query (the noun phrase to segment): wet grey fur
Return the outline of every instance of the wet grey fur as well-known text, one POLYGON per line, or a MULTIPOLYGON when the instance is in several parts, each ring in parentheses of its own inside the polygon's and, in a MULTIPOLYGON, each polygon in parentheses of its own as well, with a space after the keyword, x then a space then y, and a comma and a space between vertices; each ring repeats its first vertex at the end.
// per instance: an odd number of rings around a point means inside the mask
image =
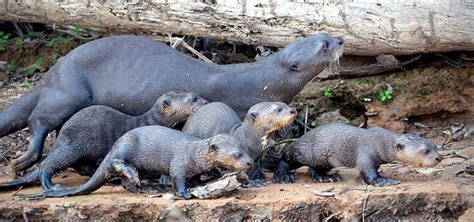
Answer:
POLYGON ((179 131, 159 126, 146 126, 131 130, 118 139, 109 153, 89 181, 77 188, 64 190, 48 191, 38 194, 33 194, 28 198, 70 196, 87 194, 99 189, 102 185, 115 176, 121 176, 127 189, 133 192, 141 192, 141 187, 139 175, 146 175, 151 178, 156 178, 163 174, 171 176, 175 189, 180 197, 187 199, 191 198, 186 183, 188 179, 206 172, 218 166, 233 169, 245 169, 251 166, 252 160, 233 137, 227 134, 221 134, 205 139, 199 139, 185 134, 179 131))
POLYGON ((81 109, 93 105, 105 105, 131 115, 139 115, 147 111, 160 95, 168 91, 190 90, 213 102, 220 101, 230 106, 242 117, 251 106, 261 101, 276 101, 289 102, 305 85, 342 54, 343 42, 341 37, 333 37, 326 34, 317 34, 293 42, 279 52, 254 63, 223 65, 207 63, 179 53, 174 49, 152 39, 138 36, 117 36, 104 38, 87 43, 73 50, 50 69, 43 79, 34 86, 32 90, 0 114, 0 137, 24 128, 28 125, 32 135, 32 144, 24 155, 12 162, 13 169, 17 172, 27 169, 39 160, 42 155, 44 139, 49 132, 59 129, 70 117, 81 109))
MULTIPOLYGON (((206 105, 191 115, 182 130, 185 133, 200 138, 207 138, 220 133, 228 133, 236 138, 243 146, 252 158, 256 160, 260 158, 271 134, 285 126, 290 124, 294 119, 296 115, 295 109, 290 108, 287 104, 280 102, 264 102, 258 103, 251 107, 242 122, 237 114, 231 107, 219 102, 214 102, 206 105)), ((249 176, 251 180, 261 179, 265 179, 258 162, 254 164, 255 169, 250 169, 249 176)))
POLYGON ((85 169, 89 172, 83 172, 87 175, 92 175, 97 167, 110 150, 117 139, 130 130, 141 126, 154 125, 159 125, 171 127, 178 123, 184 122, 194 112, 208 102, 194 93, 186 92, 169 92, 164 94, 158 99, 150 110, 142 115, 138 116, 131 116, 120 112, 112 108, 99 105, 88 107, 78 112, 65 123, 56 140, 53 149, 49 154, 41 163, 37 169, 23 177, 0 185, 0 190, 11 189, 26 185, 31 185, 35 183, 39 180, 44 190, 56 189, 60 189, 60 186, 54 185, 51 179, 54 174, 69 167, 81 170, 85 169))
POLYGON ((437 152, 436 147, 431 141, 412 134, 400 134, 377 127, 365 129, 343 124, 328 124, 311 130, 296 141, 290 144, 285 150, 282 159, 277 168, 273 178, 274 182, 281 183, 290 183, 294 182, 295 178, 289 171, 302 166, 309 166, 309 174, 315 181, 322 182, 331 182, 340 180, 338 174, 330 175, 326 174, 334 167, 348 167, 355 168, 359 170, 364 181, 369 184, 381 186, 397 184, 399 181, 391 179, 385 179, 380 177, 378 170, 381 164, 390 163, 394 161, 415 165, 434 166, 442 159, 441 155, 437 152))

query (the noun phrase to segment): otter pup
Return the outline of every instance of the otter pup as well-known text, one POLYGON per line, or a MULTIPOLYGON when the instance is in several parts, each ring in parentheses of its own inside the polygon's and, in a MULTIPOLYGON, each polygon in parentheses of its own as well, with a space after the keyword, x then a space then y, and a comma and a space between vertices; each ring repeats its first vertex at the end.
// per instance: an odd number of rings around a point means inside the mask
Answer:
POLYGON ((47 190, 61 187, 54 185, 51 179, 53 175, 59 171, 71 166, 80 171, 86 170, 85 175, 92 175, 100 162, 98 161, 105 157, 110 149, 118 138, 130 130, 141 126, 152 125, 159 125, 170 127, 185 121, 194 112, 199 108, 209 102, 193 93, 187 92, 168 92, 159 97, 151 109, 147 112, 140 116, 131 116, 120 112, 112 108, 99 105, 89 107, 84 109, 77 113, 69 120, 63 126, 49 155, 43 160, 38 168, 24 177, 6 183, 0 184, 0 190, 10 189, 25 185, 30 185, 40 180, 43 189, 47 190))
POLYGON ((442 156, 437 152, 436 147, 432 142, 428 140, 413 134, 400 134, 389 131, 379 127, 374 127, 369 129, 365 129, 343 124, 328 124, 314 129, 310 131, 297 140, 286 147, 281 160, 278 165, 273 178, 273 182, 278 183, 292 183, 296 181, 294 175, 288 171, 304 166, 310 166, 308 173, 313 180, 320 182, 328 182, 339 181, 340 177, 337 174, 331 175, 326 174, 333 168, 342 166, 356 168, 359 170, 364 181, 368 184, 379 186, 397 185, 401 181, 379 177, 378 170, 381 164, 389 163, 395 161, 418 166, 430 167, 436 165, 442 160, 442 156))
POLYGON ((190 116, 182 130, 185 133, 200 138, 206 138, 221 133, 229 133, 237 139, 243 146, 249 154, 256 162, 254 167, 247 173, 252 182, 251 186, 256 185, 260 185, 265 182, 265 177, 259 164, 259 160, 271 134, 291 124, 297 115, 295 109, 291 108, 286 104, 281 102, 263 102, 253 105, 248 111, 243 121, 239 117, 233 109, 225 104, 218 102, 214 102, 206 105, 190 116))
POLYGON ((246 169, 251 166, 252 160, 235 138, 227 134, 219 134, 207 139, 198 139, 176 130, 160 126, 145 126, 131 130, 118 139, 95 173, 88 182, 74 189, 54 190, 47 191, 27 197, 31 199, 41 197, 58 197, 88 194, 98 189, 109 180, 116 176, 121 176, 125 188, 133 192, 139 192, 144 191, 140 183, 139 175, 145 174, 151 178, 157 178, 162 174, 170 175, 175 189, 180 197, 187 199, 191 198, 191 194, 187 190, 186 181, 197 175, 207 172, 216 167, 223 167, 231 169, 246 169))

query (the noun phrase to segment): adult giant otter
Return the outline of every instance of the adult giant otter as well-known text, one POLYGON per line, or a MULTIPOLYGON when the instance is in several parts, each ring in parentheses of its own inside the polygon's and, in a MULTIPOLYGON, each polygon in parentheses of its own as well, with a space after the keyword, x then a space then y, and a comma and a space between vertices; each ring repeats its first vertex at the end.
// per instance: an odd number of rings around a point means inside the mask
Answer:
POLYGON ((152 39, 135 36, 115 36, 92 41, 73 50, 48 71, 45 77, 28 93, 0 114, 0 137, 24 128, 28 125, 32 135, 31 145, 24 155, 12 162, 13 169, 18 172, 32 166, 41 156, 46 135, 53 130, 60 128, 65 121, 80 109, 93 105, 106 105, 130 115, 139 115, 150 109, 156 99, 165 92, 184 90, 192 91, 213 102, 219 101, 229 105, 242 117, 251 106, 259 102, 268 101, 280 101, 288 103, 312 79, 343 53, 343 41, 341 37, 335 37, 324 34, 317 34, 293 42, 277 53, 254 63, 223 65, 206 63, 182 54, 171 48, 152 39))

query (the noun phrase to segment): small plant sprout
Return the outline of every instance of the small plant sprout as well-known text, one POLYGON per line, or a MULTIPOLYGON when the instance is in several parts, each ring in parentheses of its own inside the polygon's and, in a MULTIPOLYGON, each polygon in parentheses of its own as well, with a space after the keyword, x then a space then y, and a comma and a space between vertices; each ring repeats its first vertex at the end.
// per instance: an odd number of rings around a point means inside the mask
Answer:
POLYGON ((330 87, 326 87, 324 90, 323 95, 327 97, 331 97, 332 95, 332 90, 334 90, 330 87))
POLYGON ((388 85, 387 89, 383 90, 380 92, 379 93, 378 97, 381 102, 387 102, 393 99, 393 88, 389 86, 388 85))

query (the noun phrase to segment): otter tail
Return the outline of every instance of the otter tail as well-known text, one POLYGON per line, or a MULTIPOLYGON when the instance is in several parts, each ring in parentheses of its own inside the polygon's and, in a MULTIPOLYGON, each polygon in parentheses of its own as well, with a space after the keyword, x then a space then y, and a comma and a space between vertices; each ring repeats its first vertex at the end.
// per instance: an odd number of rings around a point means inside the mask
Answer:
POLYGON ((113 177, 111 167, 108 167, 109 165, 108 161, 104 160, 101 164, 97 170, 89 180, 84 184, 76 188, 53 190, 46 191, 39 193, 32 194, 25 197, 26 199, 31 200, 46 198, 73 196, 83 195, 91 193, 97 190, 109 180, 113 177))
POLYGON ((9 190, 18 188, 22 186, 24 187, 26 186, 30 186, 38 182, 39 180, 39 170, 38 168, 33 171, 25 176, 21 178, 13 180, 9 182, 4 183, 0 183, 0 191, 9 190))
POLYGON ((0 138, 8 134, 15 132, 24 128, 28 125, 28 119, 30 115, 35 107, 38 101, 39 97, 39 92, 36 90, 34 90, 29 92, 16 101, 16 102, 0 113, 0 138))

